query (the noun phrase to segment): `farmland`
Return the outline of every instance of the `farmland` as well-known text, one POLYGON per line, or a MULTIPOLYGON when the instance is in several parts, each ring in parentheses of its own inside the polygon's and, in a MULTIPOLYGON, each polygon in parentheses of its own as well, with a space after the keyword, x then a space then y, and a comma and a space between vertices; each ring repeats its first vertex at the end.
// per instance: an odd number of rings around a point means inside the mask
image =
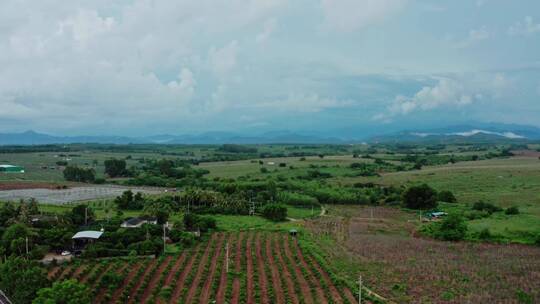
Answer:
POLYGON ((538 301, 540 220, 540 163, 533 148, 517 150, 514 156, 505 145, 356 145, 167 146, 128 145, 124 146, 78 145, 55 147, 63 151, 14 151, 0 153, 5 160, 28 168, 26 174, 4 174, 0 176, 0 200, 28 199, 14 204, 0 204, 0 218, 4 223, 0 232, 15 240, 0 240, 0 248, 12 256, 25 253, 24 239, 15 237, 20 233, 28 233, 30 256, 37 261, 45 254, 53 257, 72 247, 71 236, 79 230, 104 230, 103 236, 74 257, 70 263, 47 265, 49 284, 72 278, 86 286, 95 303, 285 303, 353 303, 358 294, 358 277, 362 275, 364 300, 375 302, 420 303, 502 302, 513 303, 533 303, 538 301), (459 218, 465 228, 458 239, 444 240, 437 233, 445 219, 429 217, 436 210, 459 218), (65 162, 72 166, 94 170, 100 182, 67 181, 62 173, 65 162), (428 207, 415 209, 405 204, 407 191, 419 187, 429 191, 434 203, 428 207), (120 225, 131 218, 156 218, 159 224, 145 224, 139 228, 126 228, 120 225), (107 159, 126 164, 118 177, 105 173, 107 159), (39 213, 44 222, 31 222, 29 212, 39 213), (439 197, 443 192, 450 192, 450 200, 439 197), (289 235, 290 229, 299 232, 295 238, 289 235), (225 271, 229 249, 229 272, 225 271))
POLYGON ((519 303, 536 302, 540 299, 539 284, 540 263, 538 259, 540 248, 530 246, 464 243, 451 243, 421 238, 414 235, 415 227, 421 223, 415 220, 415 214, 383 207, 371 208, 359 208, 348 206, 335 206, 329 210, 330 215, 326 218, 313 220, 308 227, 318 238, 317 244, 328 251, 332 250, 332 259, 341 261, 337 267, 352 278, 361 272, 368 285, 375 291, 399 303, 407 302, 422 303, 519 303), (344 226, 343 233, 335 229, 336 222, 344 226))
POLYGON ((345 283, 331 279, 335 277, 326 271, 324 265, 308 252, 301 250, 297 240, 282 233, 254 232, 242 232, 240 233, 216 233, 209 237, 208 241, 178 255, 165 255, 157 259, 147 258, 132 258, 77 262, 60 266, 51 266, 48 271, 48 278, 54 281, 73 279, 91 286, 95 303, 107 302, 114 303, 206 303, 214 301, 218 303, 355 303, 354 292, 345 283))

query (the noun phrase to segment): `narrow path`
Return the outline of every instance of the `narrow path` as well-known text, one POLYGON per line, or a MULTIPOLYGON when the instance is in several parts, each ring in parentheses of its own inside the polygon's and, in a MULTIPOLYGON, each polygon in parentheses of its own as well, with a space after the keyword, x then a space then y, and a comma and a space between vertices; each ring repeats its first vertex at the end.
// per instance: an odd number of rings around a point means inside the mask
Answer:
MULTIPOLYGON (((183 270, 178 280, 173 293, 170 303, 178 303, 182 292, 184 288, 185 281, 188 275, 191 271, 196 260, 198 256, 198 249, 197 252, 194 252, 191 257, 189 262, 183 270)), ((209 251, 210 247, 210 243, 215 239, 214 235, 212 235, 211 239, 207 244, 205 251, 206 254, 209 251)))
POLYGON ((282 274, 285 279, 289 296, 290 301, 294 304, 299 304, 298 296, 296 293, 294 282, 293 278, 282 255, 281 247, 278 239, 274 238, 274 248, 275 248, 279 266, 279 268, 282 272, 282 274))
POLYGON ((304 298, 305 303, 310 304, 314 303, 314 301, 311 293, 311 289, 297 263, 292 254, 288 241, 288 238, 285 234, 283 237, 283 242, 286 256, 289 262, 294 269, 297 280, 300 286, 300 291, 301 289, 303 300, 304 298))
POLYGON ((260 233, 257 233, 256 238, 256 252, 258 271, 259 285, 260 295, 260 299, 263 304, 270 304, 270 300, 268 292, 268 284, 266 276, 266 272, 264 268, 264 264, 262 255, 261 248, 262 247, 260 237, 260 233))
MULTIPOLYGON (((194 279, 188 291, 188 293, 186 297, 185 303, 190 304, 195 296, 197 291, 197 289, 202 278, 210 252, 210 247, 211 246, 209 246, 201 259, 194 279)), ((219 234, 221 235, 219 236, 221 241, 223 240, 223 234, 219 234)), ((210 241, 209 244, 210 245, 210 241)))
MULTIPOLYGON (((238 274, 241 270, 241 260, 243 256, 242 253, 242 244, 244 236, 244 232, 240 232, 240 233, 236 242, 235 265, 235 270, 238 274)), ((236 277, 235 276, 233 283, 232 289, 231 304, 237 304, 239 301, 241 283, 240 278, 236 277)))
MULTIPOLYGON (((146 302, 152 293, 158 282, 161 277, 161 275, 168 265, 172 259, 172 256, 167 256, 159 266, 157 270, 154 274, 146 288, 141 298, 141 303, 146 303, 146 302)), ((159 286, 160 289, 163 286, 159 286)))
POLYGON ((149 275, 149 274, 153 269, 157 263, 157 259, 153 259, 148 265, 145 270, 143 274, 139 277, 137 282, 133 287, 130 292, 130 294, 127 302, 128 304, 133 303, 134 300, 135 302, 135 297, 142 284, 144 283, 145 277, 149 275))
MULTIPOLYGON (((227 257, 226 252, 222 261, 221 270, 221 274, 219 282, 219 284, 216 296, 216 303, 219 304, 225 303, 225 294, 227 287, 227 279, 228 275, 226 267, 228 260, 227 262, 227 257)), ((228 241, 227 241, 229 245, 233 243, 234 241, 234 234, 231 233, 229 236, 228 241)), ((231 252, 230 249, 231 249, 229 246, 229 252, 231 252)))
POLYGON ((123 291, 135 276, 144 263, 140 262, 139 262, 132 266, 132 269, 124 279, 120 287, 114 291, 113 295, 111 299, 111 303, 116 303, 119 299, 123 291))
POLYGON ((328 303, 328 301, 325 295, 324 289, 322 287, 319 280, 315 277, 306 261, 305 260, 301 251, 297 243, 297 241, 295 238, 294 243, 296 250, 297 256, 300 262, 305 270, 307 274, 309 279, 315 288, 317 295, 318 300, 322 303, 328 303))
POLYGON ((214 275, 215 277, 217 263, 223 248, 224 236, 225 235, 221 236, 215 249, 214 254, 212 258, 208 274, 205 283, 204 283, 198 303, 208 303, 210 295, 211 290, 211 286, 214 280, 214 275))
POLYGON ((267 261, 269 265, 268 265, 271 270, 272 283, 275 294, 275 299, 277 304, 285 303, 285 297, 278 269, 272 252, 270 239, 268 236, 265 243, 267 261))

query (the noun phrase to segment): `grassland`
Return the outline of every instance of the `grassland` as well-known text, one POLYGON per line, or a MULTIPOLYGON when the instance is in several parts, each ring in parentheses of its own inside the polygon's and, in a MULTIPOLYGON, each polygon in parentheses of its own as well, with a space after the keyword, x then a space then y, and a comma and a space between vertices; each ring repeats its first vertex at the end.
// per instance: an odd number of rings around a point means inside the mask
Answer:
POLYGON ((348 281, 354 281, 358 274, 362 274, 364 282, 376 292, 398 303, 535 303, 540 300, 539 285, 536 275, 540 270, 540 263, 537 258, 540 253, 540 248, 529 246, 468 243, 469 242, 451 243, 416 237, 414 231, 420 224, 415 213, 387 207, 333 206, 326 217, 313 220, 307 223, 307 230, 313 232, 311 238, 315 240, 316 246, 330 262, 330 268, 334 273, 339 273, 348 281), (334 228, 337 224, 345 226, 344 234, 334 228))

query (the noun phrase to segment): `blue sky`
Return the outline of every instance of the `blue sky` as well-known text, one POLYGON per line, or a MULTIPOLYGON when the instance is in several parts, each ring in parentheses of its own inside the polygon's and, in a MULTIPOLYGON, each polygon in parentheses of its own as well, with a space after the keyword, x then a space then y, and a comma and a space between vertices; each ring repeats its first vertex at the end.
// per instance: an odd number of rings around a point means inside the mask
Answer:
POLYGON ((259 132, 287 129, 297 131, 323 132, 327 130, 388 130, 433 127, 479 121, 540 125, 540 1, 514 0, 419 1, 407 0, 216 0, 131 0, 115 1, 3 0, 0 4, 0 132, 21 131, 30 129, 57 134, 90 134, 147 135, 163 133, 180 134, 213 131, 259 132))

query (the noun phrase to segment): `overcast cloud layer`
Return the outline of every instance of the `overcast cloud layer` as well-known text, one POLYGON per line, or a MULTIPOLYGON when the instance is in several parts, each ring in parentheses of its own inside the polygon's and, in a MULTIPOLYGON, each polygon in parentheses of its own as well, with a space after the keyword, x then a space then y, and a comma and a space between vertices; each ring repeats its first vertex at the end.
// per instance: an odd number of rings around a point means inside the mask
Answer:
POLYGON ((179 134, 221 130, 314 130, 398 126, 404 129, 430 125, 455 124, 465 121, 501 122, 540 125, 540 2, 535 0, 430 1, 396 0, 158 0, 69 0, 1 0, 0 8, 0 132, 34 130, 65 135, 84 134, 146 135, 165 133, 179 134))

